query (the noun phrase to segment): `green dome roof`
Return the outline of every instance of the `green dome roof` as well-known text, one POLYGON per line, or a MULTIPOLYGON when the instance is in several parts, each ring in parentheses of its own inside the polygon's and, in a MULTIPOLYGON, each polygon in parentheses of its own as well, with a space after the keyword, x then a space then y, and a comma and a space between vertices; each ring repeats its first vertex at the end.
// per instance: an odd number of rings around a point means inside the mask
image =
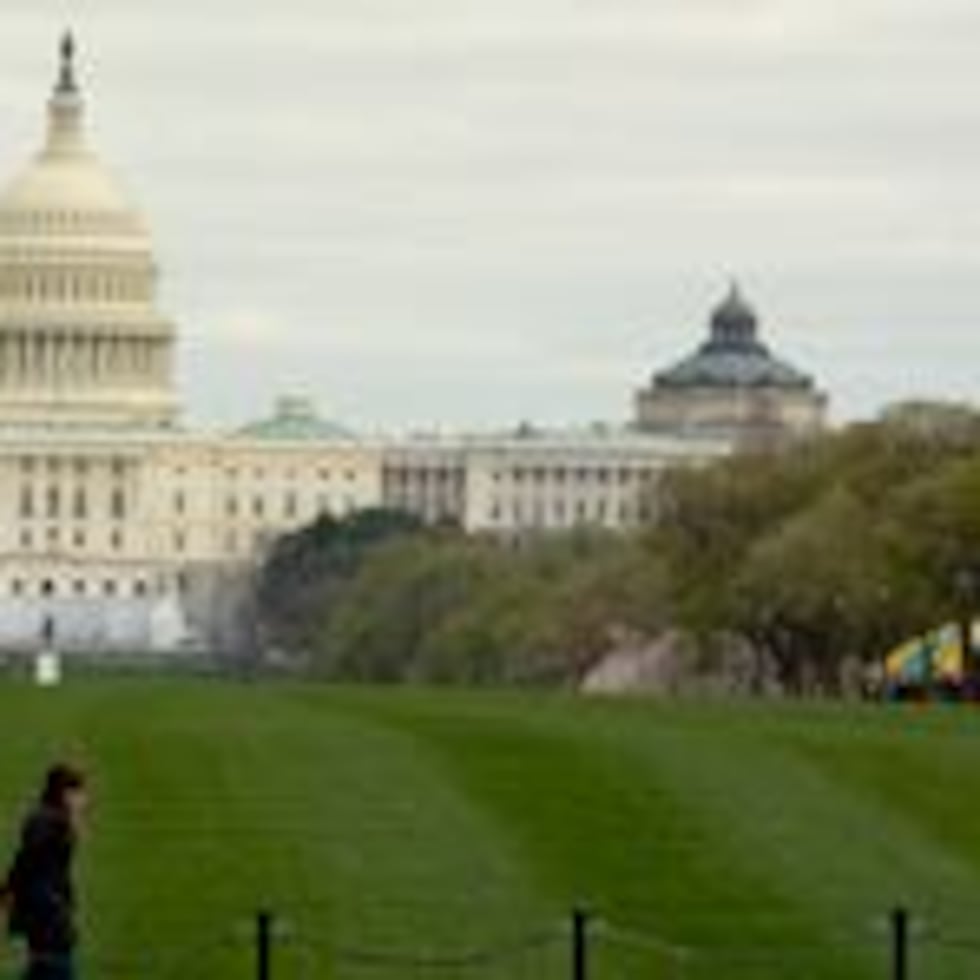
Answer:
POLYGON ((235 434, 242 438, 275 441, 310 442, 348 440, 353 438, 353 433, 336 423, 319 416, 313 404, 309 399, 298 397, 283 397, 278 400, 273 415, 245 425, 235 434))

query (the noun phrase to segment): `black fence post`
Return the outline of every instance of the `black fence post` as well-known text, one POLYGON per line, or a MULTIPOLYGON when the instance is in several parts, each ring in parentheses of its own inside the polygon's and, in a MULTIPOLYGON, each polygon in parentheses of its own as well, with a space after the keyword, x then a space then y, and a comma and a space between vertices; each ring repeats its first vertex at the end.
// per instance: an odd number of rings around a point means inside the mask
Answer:
POLYGON ((891 913, 892 967, 892 980, 908 980, 908 952, 909 936, 908 931, 909 917, 907 909, 903 907, 895 907, 891 913))
POLYGON ((271 980, 272 933, 273 919, 272 913, 267 910, 261 910, 257 913, 256 922, 256 972, 257 980, 271 980))
POLYGON ((572 980, 588 980, 589 932, 590 915, 584 908, 576 907, 572 913, 572 980))

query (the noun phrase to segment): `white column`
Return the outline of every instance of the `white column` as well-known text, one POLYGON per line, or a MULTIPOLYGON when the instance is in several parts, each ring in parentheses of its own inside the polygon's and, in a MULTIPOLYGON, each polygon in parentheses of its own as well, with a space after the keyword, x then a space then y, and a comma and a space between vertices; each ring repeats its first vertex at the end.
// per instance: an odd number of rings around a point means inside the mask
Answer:
POLYGON ((46 350, 45 337, 43 333, 39 333, 34 339, 32 346, 33 361, 32 382, 32 388, 37 389, 43 388, 46 380, 46 367, 45 360, 46 350))
POLYGON ((47 353, 46 357, 48 374, 46 383, 46 387, 50 389, 56 389, 59 383, 58 372, 58 360, 59 338, 57 334, 53 333, 47 333, 47 353))

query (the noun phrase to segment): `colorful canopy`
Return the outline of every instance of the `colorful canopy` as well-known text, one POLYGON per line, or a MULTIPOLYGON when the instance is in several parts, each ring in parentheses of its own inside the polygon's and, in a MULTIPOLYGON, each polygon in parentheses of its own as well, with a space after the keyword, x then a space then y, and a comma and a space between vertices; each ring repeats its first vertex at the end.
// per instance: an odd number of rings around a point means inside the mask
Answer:
MULTIPOLYGON (((887 655, 885 662, 885 675, 889 682, 913 685, 924 685, 937 682, 959 683, 963 677, 963 655, 961 639, 961 627, 957 624, 946 624, 928 633, 909 639, 887 655)), ((980 621, 974 621, 971 625, 971 647, 976 648, 980 637, 980 621)))

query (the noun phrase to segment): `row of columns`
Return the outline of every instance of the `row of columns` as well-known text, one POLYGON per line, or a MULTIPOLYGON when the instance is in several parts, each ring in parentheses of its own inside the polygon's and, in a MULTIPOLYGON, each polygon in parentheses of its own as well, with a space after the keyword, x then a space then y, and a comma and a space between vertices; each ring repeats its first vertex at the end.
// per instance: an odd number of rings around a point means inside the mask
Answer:
POLYGON ((0 275, 0 297, 32 303, 71 303, 104 304, 108 303, 139 304, 151 304, 153 299, 153 278, 142 269, 125 274, 108 274, 92 273, 88 274, 24 271, 0 275))
POLYGON ((0 388, 31 390, 46 389, 85 389, 97 387, 116 389, 145 385, 149 387, 169 387, 172 368, 172 341, 166 337, 136 337, 117 335, 84 335, 30 331, 0 334, 0 388))

